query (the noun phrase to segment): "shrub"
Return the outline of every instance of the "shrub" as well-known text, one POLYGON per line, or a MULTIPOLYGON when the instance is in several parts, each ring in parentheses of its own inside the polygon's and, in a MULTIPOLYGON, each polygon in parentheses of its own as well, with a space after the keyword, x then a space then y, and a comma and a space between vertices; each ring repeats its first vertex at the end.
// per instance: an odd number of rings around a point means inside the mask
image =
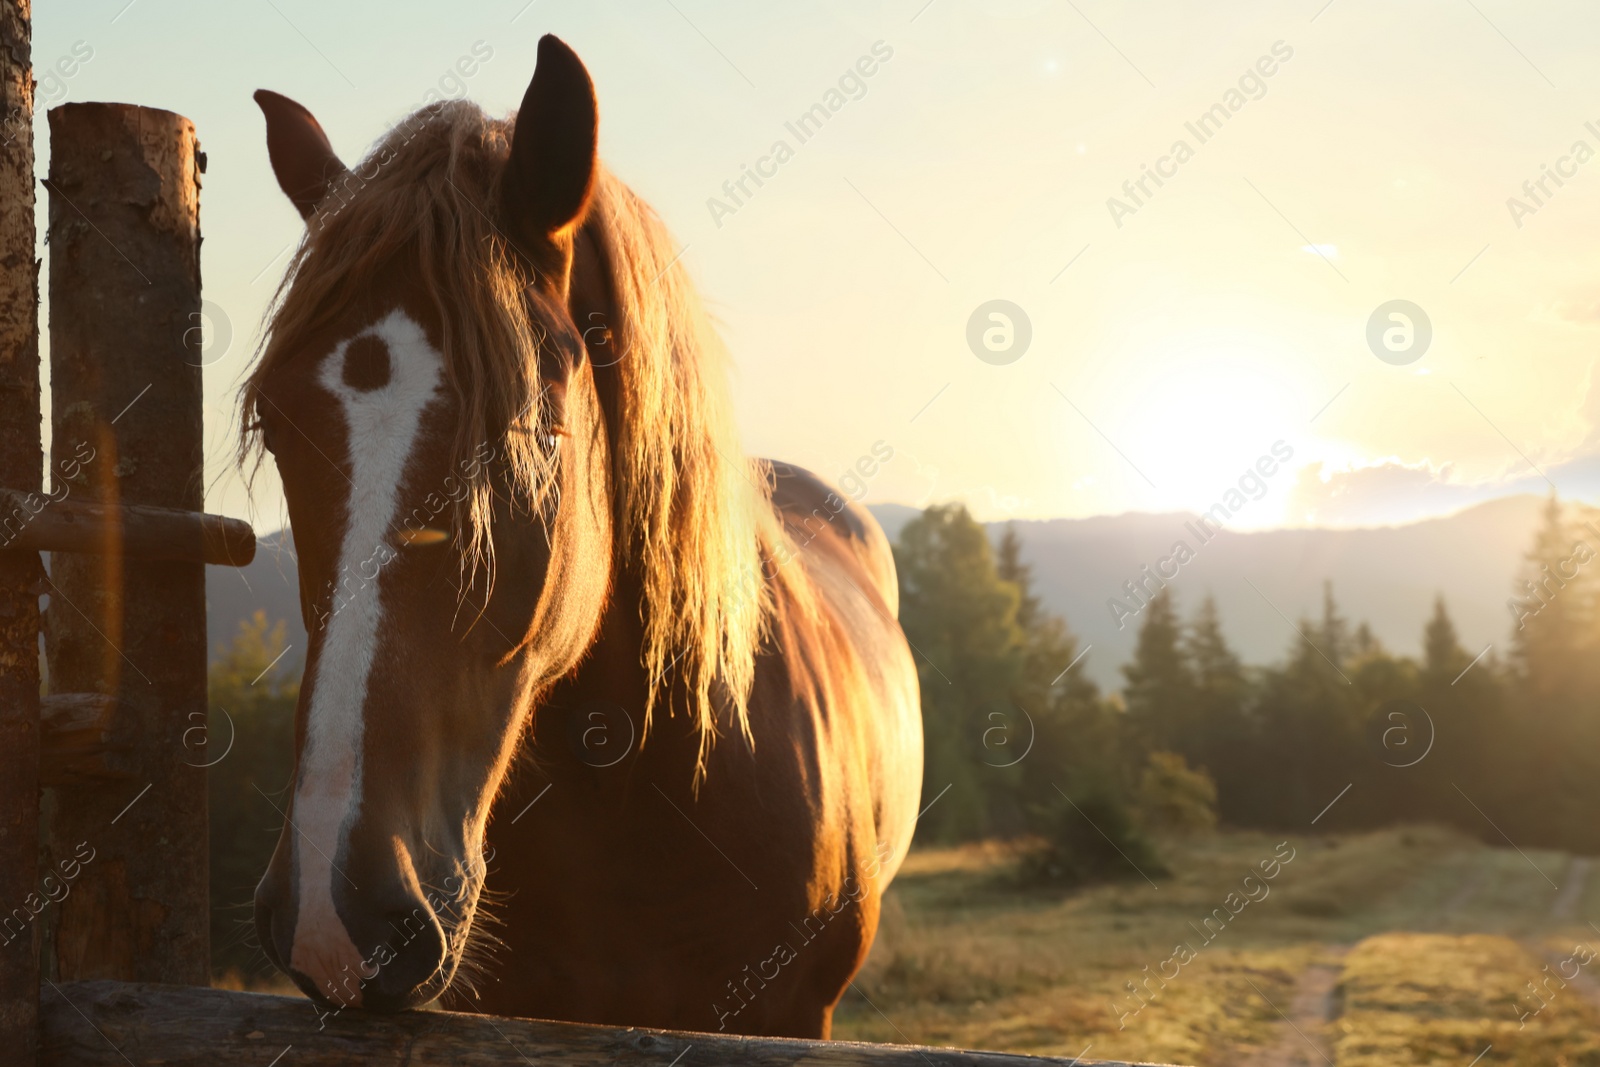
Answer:
POLYGON ((1170 874, 1149 840, 1136 826, 1127 806, 1107 791, 1089 791, 1074 801, 1064 796, 1056 803, 1033 810, 1034 820, 1043 838, 1042 844, 1024 854, 1018 871, 1022 880, 1029 884, 1073 887, 1101 882, 1161 877, 1170 874))
POLYGON ((1137 790, 1136 813, 1139 825, 1149 833, 1183 835, 1209 832, 1216 827, 1217 789, 1211 777, 1203 771, 1189 768, 1182 756, 1174 752, 1150 752, 1137 790))

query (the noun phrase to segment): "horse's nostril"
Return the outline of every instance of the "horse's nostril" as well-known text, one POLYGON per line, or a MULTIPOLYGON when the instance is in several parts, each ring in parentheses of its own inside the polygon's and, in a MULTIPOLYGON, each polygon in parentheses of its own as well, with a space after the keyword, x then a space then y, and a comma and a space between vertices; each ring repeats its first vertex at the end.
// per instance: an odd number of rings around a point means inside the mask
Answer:
POLYGON ((446 937, 434 910, 420 897, 413 898, 397 885, 389 898, 390 908, 372 907, 376 902, 347 901, 340 911, 337 935, 354 953, 339 967, 339 955, 320 950, 317 941, 328 931, 309 928, 297 930, 294 902, 268 874, 255 892, 254 923, 261 948, 275 968, 290 976, 308 996, 344 1007, 357 1005, 374 1011, 398 1011, 415 1007, 438 996, 447 983, 448 954, 446 937))
POLYGON ((447 963, 447 946, 443 931, 431 908, 419 899, 411 909, 389 912, 383 919, 383 931, 370 958, 369 976, 363 986, 363 1005, 372 1010, 404 1010, 442 993, 442 983, 436 980, 447 963))

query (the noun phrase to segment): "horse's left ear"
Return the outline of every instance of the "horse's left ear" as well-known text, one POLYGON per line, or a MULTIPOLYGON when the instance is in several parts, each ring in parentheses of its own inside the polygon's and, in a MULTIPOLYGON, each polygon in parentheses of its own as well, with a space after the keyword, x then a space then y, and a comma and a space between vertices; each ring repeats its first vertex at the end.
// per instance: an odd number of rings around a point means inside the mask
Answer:
POLYGON ((598 110, 592 80, 580 59, 566 44, 551 34, 540 40, 535 73, 523 99, 512 138, 510 157, 501 187, 502 214, 515 236, 532 241, 545 239, 581 220, 595 180, 598 110))

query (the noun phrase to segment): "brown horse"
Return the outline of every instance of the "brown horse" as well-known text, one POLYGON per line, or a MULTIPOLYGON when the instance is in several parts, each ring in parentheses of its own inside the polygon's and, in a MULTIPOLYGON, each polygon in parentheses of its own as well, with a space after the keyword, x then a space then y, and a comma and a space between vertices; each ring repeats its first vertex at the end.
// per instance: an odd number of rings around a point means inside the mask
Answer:
POLYGON ((827 1036, 834 1007, 871 946, 882 894, 910 845, 922 772, 917 676, 899 625, 893 557, 875 520, 804 470, 741 459, 727 404, 719 347, 667 234, 651 210, 596 162, 597 104, 586 68, 562 42, 547 36, 516 121, 493 121, 467 102, 434 103, 402 122, 354 172, 341 164, 314 117, 290 99, 259 91, 273 171, 308 225, 270 316, 262 354, 243 391, 247 454, 258 442, 274 455, 288 500, 310 646, 296 719, 296 779, 277 849, 256 894, 256 927, 269 958, 323 1005, 399 1011, 462 989, 471 953, 478 1010, 583 1021, 762 1034, 827 1036))

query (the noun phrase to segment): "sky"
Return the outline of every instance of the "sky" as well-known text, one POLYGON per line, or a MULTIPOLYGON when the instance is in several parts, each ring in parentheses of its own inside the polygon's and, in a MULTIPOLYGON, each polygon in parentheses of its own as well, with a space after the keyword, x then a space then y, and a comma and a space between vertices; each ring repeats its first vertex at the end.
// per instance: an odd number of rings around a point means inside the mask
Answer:
POLYGON ((254 355, 262 314, 303 226, 271 175, 254 89, 274 88, 311 108, 348 164, 430 95, 468 97, 499 116, 521 101, 541 34, 558 33, 588 64, 601 102, 601 156, 665 218, 733 353, 735 398, 746 448, 839 478, 876 450, 894 453, 859 482, 865 503, 965 502, 982 520, 1209 509, 1276 448, 1290 453, 1233 519, 1236 529, 1407 522, 1515 491, 1600 498, 1600 400, 1593 387, 1600 300, 1592 258, 1600 212, 1600 7, 1571 0, 1343 0, 1114 3, 1109 0, 629 0, 487 0, 481 3, 117 0, 35 1, 38 173, 47 168, 47 106, 104 99, 172 109, 193 119, 209 163, 201 194, 204 294, 214 327, 206 372, 207 509, 251 519, 262 533, 283 526, 281 492, 270 470, 249 490, 232 464, 235 392, 254 355))

